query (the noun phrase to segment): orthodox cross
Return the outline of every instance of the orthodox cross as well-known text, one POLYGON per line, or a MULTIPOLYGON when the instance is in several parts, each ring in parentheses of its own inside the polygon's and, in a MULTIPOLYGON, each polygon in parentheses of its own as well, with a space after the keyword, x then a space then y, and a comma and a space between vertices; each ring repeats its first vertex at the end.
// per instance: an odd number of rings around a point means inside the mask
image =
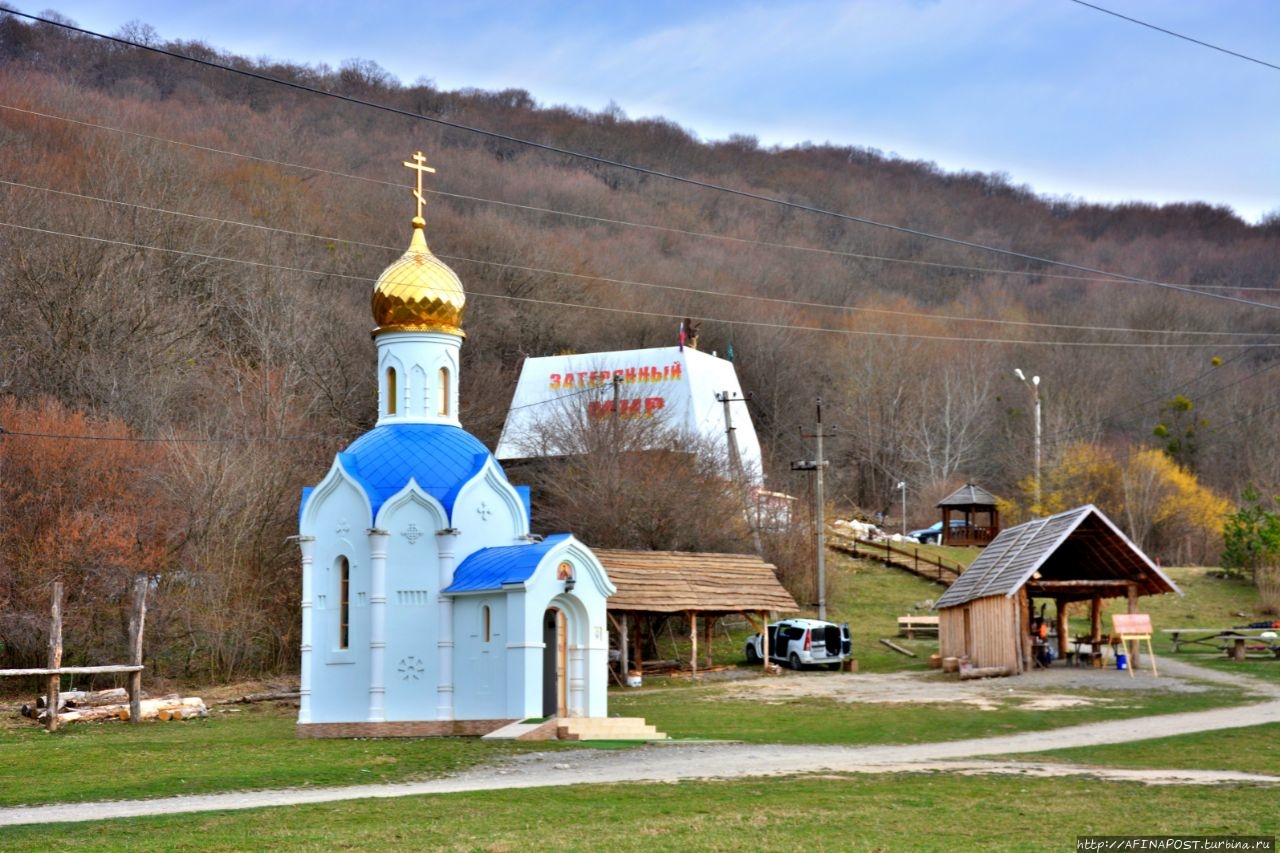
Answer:
POLYGON ((435 173, 436 169, 425 165, 425 156, 419 151, 413 155, 413 162, 404 161, 403 165, 416 171, 416 186, 413 193, 417 201, 417 218, 422 218, 422 209, 426 202, 423 193, 423 173, 435 173))

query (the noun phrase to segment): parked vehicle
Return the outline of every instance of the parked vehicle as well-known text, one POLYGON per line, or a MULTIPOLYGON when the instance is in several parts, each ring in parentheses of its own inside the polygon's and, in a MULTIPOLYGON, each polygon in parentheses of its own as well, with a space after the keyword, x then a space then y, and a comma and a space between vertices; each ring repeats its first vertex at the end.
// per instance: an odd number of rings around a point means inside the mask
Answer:
MULTIPOLYGON (((940 540, 943 522, 939 521, 927 528, 910 531, 907 535, 922 544, 940 544, 940 540)), ((962 519, 953 519, 950 523, 952 532, 969 528, 970 524, 962 519)))
MULTIPOLYGON (((769 642, 769 659, 798 670, 811 665, 824 665, 833 670, 838 669, 843 661, 851 656, 851 638, 848 624, 838 624, 818 620, 797 618, 779 621, 767 627, 769 642)), ((745 653, 748 663, 757 664, 763 660, 763 636, 759 632, 746 640, 745 653)))

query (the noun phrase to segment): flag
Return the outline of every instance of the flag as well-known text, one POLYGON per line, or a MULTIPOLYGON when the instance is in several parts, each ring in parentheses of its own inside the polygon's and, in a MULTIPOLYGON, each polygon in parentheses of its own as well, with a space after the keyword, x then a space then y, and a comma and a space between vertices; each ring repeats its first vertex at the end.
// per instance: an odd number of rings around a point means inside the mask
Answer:
POLYGON ((684 321, 681 321, 679 329, 679 351, 683 352, 684 347, 686 340, 686 329, 684 321))

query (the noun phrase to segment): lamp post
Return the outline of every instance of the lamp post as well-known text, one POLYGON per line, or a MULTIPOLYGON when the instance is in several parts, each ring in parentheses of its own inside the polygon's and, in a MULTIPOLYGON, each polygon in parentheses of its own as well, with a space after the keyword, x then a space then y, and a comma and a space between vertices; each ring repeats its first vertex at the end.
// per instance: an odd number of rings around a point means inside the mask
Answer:
POLYGON ((1016 368, 1014 372, 1017 378, 1029 387, 1033 395, 1035 432, 1034 447, 1034 485, 1035 505, 1038 512, 1041 502, 1041 405, 1039 391, 1040 376, 1034 376, 1029 380, 1020 368, 1016 368))
POLYGON ((907 492, 907 485, 905 481, 901 481, 896 484, 896 489, 900 490, 902 494, 901 501, 902 506, 901 519, 901 528, 902 536, 906 537, 906 514, 907 492))

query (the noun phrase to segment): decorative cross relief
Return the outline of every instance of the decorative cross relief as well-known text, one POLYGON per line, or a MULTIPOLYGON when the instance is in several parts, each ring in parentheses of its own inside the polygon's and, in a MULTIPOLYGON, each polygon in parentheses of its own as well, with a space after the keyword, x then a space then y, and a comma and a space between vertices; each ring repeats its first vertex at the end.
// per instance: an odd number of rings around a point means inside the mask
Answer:
POLYGON ((483 521, 487 521, 493 511, 489 508, 485 502, 481 502, 477 508, 477 512, 483 521))
POLYGON ((422 531, 418 529, 414 523, 410 523, 407 527, 401 534, 409 543, 411 546, 415 544, 418 539, 425 535, 422 531))
POLYGON ((422 660, 414 656, 408 656, 400 660, 398 666, 398 670, 403 680, 419 680, 424 672, 424 666, 422 660))
POLYGON ((340 535, 347 535, 350 531, 350 527, 348 521, 345 519, 340 519, 336 528, 335 532, 340 535))

